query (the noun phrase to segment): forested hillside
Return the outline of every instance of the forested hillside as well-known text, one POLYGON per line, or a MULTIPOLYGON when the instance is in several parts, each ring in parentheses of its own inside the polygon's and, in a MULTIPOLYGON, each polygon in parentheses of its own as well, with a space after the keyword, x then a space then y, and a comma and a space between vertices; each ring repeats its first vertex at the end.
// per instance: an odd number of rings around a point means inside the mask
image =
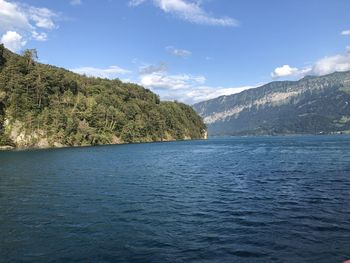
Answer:
POLYGON ((181 103, 173 102, 161 102, 158 96, 147 89, 135 84, 124 83, 117 79, 113 80, 86 77, 76 74, 64 69, 36 62, 36 50, 26 50, 22 56, 16 55, 0 45, 0 145, 4 145, 23 148, 32 147, 55 147, 137 142, 144 142, 185 139, 194 139, 205 138, 205 126, 200 118, 191 107, 181 103))

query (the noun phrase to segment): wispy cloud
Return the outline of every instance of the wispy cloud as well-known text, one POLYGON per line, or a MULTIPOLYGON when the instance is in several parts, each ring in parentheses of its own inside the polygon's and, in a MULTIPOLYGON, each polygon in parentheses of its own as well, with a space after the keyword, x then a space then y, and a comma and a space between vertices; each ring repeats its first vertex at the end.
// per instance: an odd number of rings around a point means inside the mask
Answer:
POLYGON ((57 28, 57 26, 54 21, 54 20, 58 15, 52 11, 46 8, 39 8, 30 6, 28 10, 27 16, 34 22, 36 27, 38 28, 51 30, 52 29, 57 28))
POLYGON ((349 30, 345 30, 341 32, 341 35, 345 36, 349 36, 350 34, 350 28, 349 30))
POLYGON ((70 3, 70 5, 74 6, 81 5, 82 4, 82 0, 71 0, 70 3))
POLYGON ((156 73, 162 73, 167 71, 168 69, 168 67, 166 63, 163 62, 158 65, 149 65, 141 66, 139 69, 139 73, 140 75, 144 75, 156 73))
MULTIPOLYGON (((173 15, 178 18, 182 20, 197 24, 205 25, 220 26, 237 26, 238 22, 234 19, 230 17, 216 17, 212 15, 203 9, 201 5, 201 1, 176 0, 148 0, 152 2, 155 6, 159 8, 164 12, 173 15)), ((132 0, 128 2, 130 6, 137 6, 147 1, 147 0, 132 0)))
POLYGON ((145 2, 147 0, 130 0, 129 3, 130 6, 137 6, 145 2))
POLYGON ((230 95, 239 93, 245 90, 251 89, 257 87, 255 86, 244 86, 227 88, 223 87, 218 87, 202 86, 187 92, 183 97, 187 97, 187 101, 191 104, 197 103, 197 102, 209 100, 215 98, 226 95, 230 95))
POLYGON ((199 102, 219 97, 219 96, 236 94, 248 89, 254 88, 257 86, 252 86, 232 87, 228 88, 219 86, 212 87, 214 86, 199 85, 195 85, 191 87, 186 89, 173 90, 175 89, 166 90, 152 89, 160 95, 161 99, 166 100, 176 100, 192 105, 199 102))
POLYGON ((184 49, 178 49, 174 47, 170 46, 169 46, 165 48, 167 49, 166 50, 172 55, 177 57, 186 58, 192 55, 192 52, 189 51, 184 49))
POLYGON ((336 71, 345 71, 350 70, 350 47, 346 47, 346 52, 332 56, 325 57, 318 60, 311 66, 303 68, 292 67, 288 65, 284 65, 275 69, 271 74, 272 78, 295 77, 302 77, 306 75, 323 75, 332 73, 336 71))
POLYGON ((32 34, 32 38, 37 41, 44 41, 48 40, 48 36, 47 33, 43 32, 37 33, 39 32, 33 32, 32 34))
POLYGON ((46 41, 48 38, 48 32, 58 27, 55 20, 59 18, 59 15, 53 11, 49 9, 41 7, 36 7, 15 2, 11 2, 3 0, 0 0, 0 31, 2 42, 6 46, 14 51, 19 51, 29 40, 46 41))
POLYGON ((206 80, 205 77, 200 75, 196 76, 185 74, 170 75, 166 73, 162 73, 156 72, 158 73, 153 73, 149 74, 141 75, 140 81, 141 85, 142 85, 148 88, 164 90, 174 90, 187 89, 200 84, 204 84, 206 80))
POLYGON ((106 68, 86 67, 82 67, 71 69, 71 71, 72 71, 79 74, 84 75, 91 77, 96 77, 113 79, 119 77, 117 76, 128 74, 132 72, 130 71, 122 68, 118 66, 111 66, 106 68))

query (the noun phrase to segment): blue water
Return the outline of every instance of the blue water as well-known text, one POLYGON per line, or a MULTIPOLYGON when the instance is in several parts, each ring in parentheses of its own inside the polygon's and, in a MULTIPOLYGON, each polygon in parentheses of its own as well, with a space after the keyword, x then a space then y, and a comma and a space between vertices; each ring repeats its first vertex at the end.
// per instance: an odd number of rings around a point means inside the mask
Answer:
POLYGON ((350 258, 350 136, 304 136, 300 137, 255 137, 219 138, 199 141, 125 145, 16 152, 0 152, 0 262, 318 262, 338 262, 350 258))

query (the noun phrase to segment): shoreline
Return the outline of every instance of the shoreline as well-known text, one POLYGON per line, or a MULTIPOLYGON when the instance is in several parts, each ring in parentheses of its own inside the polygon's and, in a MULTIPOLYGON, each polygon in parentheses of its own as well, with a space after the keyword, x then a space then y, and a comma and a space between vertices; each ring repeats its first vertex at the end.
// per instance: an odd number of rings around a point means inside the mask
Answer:
POLYGON ((99 144, 93 145, 77 145, 75 146, 67 145, 48 147, 21 147, 17 148, 12 146, 6 145, 0 146, 0 152, 10 152, 8 151, 15 152, 30 151, 51 150, 55 150, 69 148, 78 148, 97 147, 108 146, 125 145, 142 144, 165 143, 177 142, 192 141, 206 141, 210 139, 230 137, 235 138, 251 138, 262 137, 260 138, 269 137, 294 137, 313 136, 311 137, 328 136, 334 137, 339 136, 350 136, 350 134, 328 133, 330 134, 286 134, 264 135, 213 135, 203 138, 190 139, 172 140, 155 141, 133 142, 129 143, 125 142, 121 143, 99 144))
POLYGON ((7 145, 0 146, 0 152, 19 152, 30 151, 51 150, 71 148, 82 148, 95 147, 108 146, 125 145, 142 144, 163 143, 179 142, 190 141, 201 141, 208 140, 208 138, 197 138, 195 139, 183 139, 175 140, 177 139, 172 140, 152 141, 137 142, 133 142, 127 143, 129 142, 117 143, 102 144, 90 145, 78 145, 74 146, 68 145, 64 145, 57 147, 58 146, 48 147, 15 147, 7 145))

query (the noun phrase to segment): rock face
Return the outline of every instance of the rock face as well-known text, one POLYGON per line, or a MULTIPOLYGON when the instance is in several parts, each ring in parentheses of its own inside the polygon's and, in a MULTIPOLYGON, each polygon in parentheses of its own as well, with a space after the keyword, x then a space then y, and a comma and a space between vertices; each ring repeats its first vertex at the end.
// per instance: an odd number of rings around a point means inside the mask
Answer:
POLYGON ((30 133, 26 130, 24 123, 20 122, 21 121, 16 121, 10 125, 7 120, 5 127, 6 128, 10 131, 9 138, 13 141, 17 148, 49 148, 50 146, 49 142, 48 141, 47 134, 42 130, 35 130, 30 133))
POLYGON ((328 75, 317 77, 313 76, 309 76, 297 81, 287 81, 273 82, 257 88, 244 91, 240 93, 227 96, 223 96, 196 104, 192 106, 204 120, 208 127, 209 134, 214 135, 238 135, 261 134, 273 135, 274 134, 299 134, 308 133, 312 134, 327 133, 337 133, 348 132, 350 128, 350 71, 348 72, 338 72, 328 75))
POLYGON ((12 150, 16 147, 12 146, 6 145, 4 146, 0 146, 0 150, 12 150))

